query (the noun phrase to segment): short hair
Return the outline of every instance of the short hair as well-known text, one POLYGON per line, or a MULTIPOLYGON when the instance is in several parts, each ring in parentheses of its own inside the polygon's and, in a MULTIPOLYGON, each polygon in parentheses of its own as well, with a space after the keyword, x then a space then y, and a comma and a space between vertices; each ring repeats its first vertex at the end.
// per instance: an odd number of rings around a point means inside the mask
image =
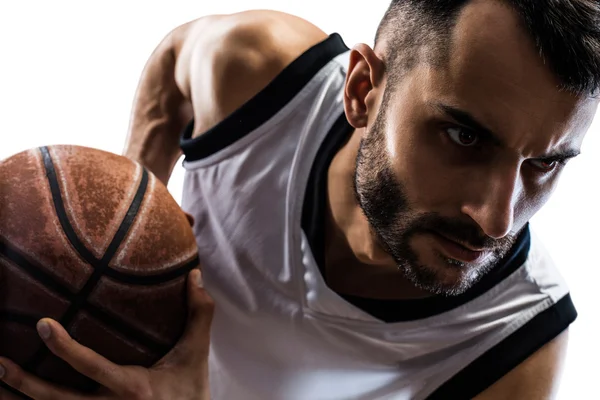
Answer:
MULTIPOLYGON (((578 94, 596 95, 600 87, 600 0, 496 0, 510 6, 519 16, 523 26, 530 35, 541 57, 561 82, 561 89, 578 94)), ((388 69, 389 79, 393 82, 399 78, 418 63, 425 62, 437 65, 446 61, 450 55, 450 40, 454 26, 462 9, 468 4, 470 0, 393 0, 378 27, 375 39, 375 46, 384 38, 387 43, 384 49, 384 56, 388 69)))

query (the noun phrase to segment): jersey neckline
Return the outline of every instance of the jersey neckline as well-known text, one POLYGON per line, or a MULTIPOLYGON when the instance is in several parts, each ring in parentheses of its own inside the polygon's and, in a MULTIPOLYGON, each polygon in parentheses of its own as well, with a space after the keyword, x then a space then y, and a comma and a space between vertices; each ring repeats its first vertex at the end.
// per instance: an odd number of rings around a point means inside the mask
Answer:
MULTIPOLYGON (((451 297, 437 295, 422 299, 384 300, 337 294, 351 304, 378 319, 388 323, 403 322, 425 318, 447 312, 471 301, 488 291, 516 271, 527 261, 531 243, 529 224, 527 224, 518 237, 511 250, 492 271, 487 274, 477 283, 463 294, 451 297)), ((326 217, 327 197, 327 172, 333 158, 340 149, 354 129, 348 122, 343 110, 340 116, 327 134, 317 153, 311 169, 304 199, 302 214, 302 228, 305 233, 314 258, 323 277, 325 261, 324 253, 325 237, 324 221, 326 217)))

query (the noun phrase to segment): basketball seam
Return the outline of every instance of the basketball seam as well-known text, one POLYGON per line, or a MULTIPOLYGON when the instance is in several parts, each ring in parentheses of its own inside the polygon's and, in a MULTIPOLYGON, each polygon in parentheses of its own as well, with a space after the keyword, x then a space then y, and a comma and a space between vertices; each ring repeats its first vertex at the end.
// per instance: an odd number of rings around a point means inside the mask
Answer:
POLYGON ((186 274, 199 264, 199 256, 196 254, 194 258, 173 270, 161 274, 155 275, 140 276, 128 274, 115 270, 111 268, 107 268, 104 275, 120 282, 145 286, 165 283, 175 279, 185 274, 186 274))
MULTIPOLYGON (((96 253, 101 254, 105 252, 109 243, 110 236, 106 235, 105 239, 100 243, 96 245, 91 240, 86 237, 81 238, 80 234, 84 236, 84 229, 80 226, 79 221, 72 207, 73 200, 70 198, 70 194, 66 177, 66 172, 61 166, 61 161, 59 157, 55 157, 54 165, 59 186, 62 184, 63 189, 61 192, 64 196, 63 203, 68 216, 70 216, 69 221, 79 239, 86 243, 87 243, 88 249, 92 246, 94 255, 97 259, 96 253)), ((135 182, 140 182, 143 171, 143 167, 139 164, 136 163, 136 168, 134 174, 135 178, 135 182)), ((125 196, 126 201, 133 198, 136 192, 135 186, 131 185, 125 196)), ((122 219, 126 212, 118 210, 113 220, 118 220, 117 216, 122 219)), ((56 154, 56 151, 49 149, 50 155, 56 154)), ((116 229, 111 229, 112 233, 116 233, 116 229)))
MULTIPOLYGON (((92 274, 82 289, 72 297, 72 303, 59 321, 64 328, 68 330, 71 322, 87 300, 87 298, 98 283, 108 265, 133 222, 145 195, 148 181, 148 171, 143 167, 143 176, 135 195, 122 222, 103 256, 99 261, 79 239, 74 231, 66 214, 62 200, 60 188, 53 161, 48 148, 44 146, 39 149, 42 155, 44 166, 49 184, 56 213, 65 234, 74 248, 94 269, 92 274)), ((40 346, 36 353, 25 365, 25 369, 34 370, 49 352, 46 346, 40 346)), ((127 328, 134 329, 132 326, 127 328)))
POLYGON ((15 248, 5 241, 0 239, 0 254, 8 260, 19 267, 33 279, 43 284, 51 290, 64 297, 70 298, 73 294, 68 288, 59 282, 57 278, 53 276, 43 268, 38 266, 31 262, 15 248))
MULTIPOLYGON (((82 303, 80 310, 88 312, 92 316, 108 325, 118 333, 122 334, 151 351, 158 352, 164 352, 168 350, 168 346, 157 341, 138 328, 128 324, 119 316, 113 315, 87 300, 82 303)), ((49 289, 59 295, 67 301, 72 302, 75 294, 70 292, 67 288, 58 283, 53 276, 44 271, 41 267, 34 265, 15 249, 7 243, 0 240, 0 256, 16 265, 20 266, 22 271, 26 273, 34 280, 45 285, 49 289)), ((37 321, 43 317, 42 315, 34 316, 24 313, 4 310, 0 312, 0 320, 5 320, 18 323, 35 329, 37 321)))
MULTIPOLYGON (((56 293, 70 303, 75 295, 41 267, 30 261, 16 249, 6 242, 0 239, 0 256, 18 266, 31 278, 37 282, 44 284, 47 288, 56 293)), ((107 323, 118 319, 119 323, 112 328, 120 333, 127 335, 124 331, 128 331, 132 339, 153 351, 162 352, 167 350, 166 346, 160 343, 135 326, 129 325, 118 316, 103 310, 87 300, 81 305, 81 309, 95 315, 97 319, 107 323)), ((106 270, 106 276, 119 282, 142 286, 156 284, 167 283, 185 274, 198 265, 199 261, 197 255, 193 260, 174 271, 157 276, 135 277, 110 269, 106 270)), ((41 315, 37 318, 26 314, 5 311, 13 315, 20 315, 20 320, 29 322, 23 324, 34 328, 41 315)), ((0 320, 4 320, 3 312, 0 312, 0 320)))

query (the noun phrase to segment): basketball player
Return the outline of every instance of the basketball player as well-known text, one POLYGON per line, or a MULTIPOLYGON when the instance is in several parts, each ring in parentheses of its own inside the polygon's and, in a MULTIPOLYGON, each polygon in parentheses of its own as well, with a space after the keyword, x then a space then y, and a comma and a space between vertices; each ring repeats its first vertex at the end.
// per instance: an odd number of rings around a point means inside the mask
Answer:
MULTIPOLYGON (((338 34, 329 35, 304 20, 278 12, 256 11, 205 17, 171 31, 150 57, 137 93, 125 154, 145 165, 166 183, 182 150, 185 155, 184 210, 193 216, 206 287, 215 302, 209 361, 210 398, 231 400, 422 399, 549 399, 555 395, 567 346, 567 329, 577 316, 566 285, 527 223, 548 200, 567 161, 578 154, 597 107, 595 96, 600 82, 600 6, 595 0, 393 0, 379 27, 374 48, 361 43, 350 50, 338 34)), ((109 363, 71 341, 53 321, 48 344, 54 352, 113 391, 104 398, 167 399, 203 398, 195 390, 206 383, 197 365, 179 360, 141 373, 109 363)), ((5 381, 36 399, 81 399, 23 373, 7 361, 5 381)), ((207 351, 200 342, 195 350, 187 341, 188 356, 198 358, 207 351)), ((190 332, 201 332, 193 323, 190 332)))

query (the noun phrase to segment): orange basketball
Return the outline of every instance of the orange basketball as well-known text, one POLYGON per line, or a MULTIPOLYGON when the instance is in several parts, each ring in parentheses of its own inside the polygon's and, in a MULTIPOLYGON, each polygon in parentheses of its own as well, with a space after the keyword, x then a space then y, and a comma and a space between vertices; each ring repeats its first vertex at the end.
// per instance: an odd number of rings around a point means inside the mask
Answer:
POLYGON ((60 321, 74 339, 118 364, 150 366, 170 350, 182 334, 186 319, 186 274, 199 264, 195 238, 186 216, 161 182, 141 165, 116 154, 81 146, 48 146, 22 152, 0 162, 0 355, 10 358, 27 370, 48 381, 87 392, 97 386, 48 351, 36 332, 36 322, 44 316, 60 321))

